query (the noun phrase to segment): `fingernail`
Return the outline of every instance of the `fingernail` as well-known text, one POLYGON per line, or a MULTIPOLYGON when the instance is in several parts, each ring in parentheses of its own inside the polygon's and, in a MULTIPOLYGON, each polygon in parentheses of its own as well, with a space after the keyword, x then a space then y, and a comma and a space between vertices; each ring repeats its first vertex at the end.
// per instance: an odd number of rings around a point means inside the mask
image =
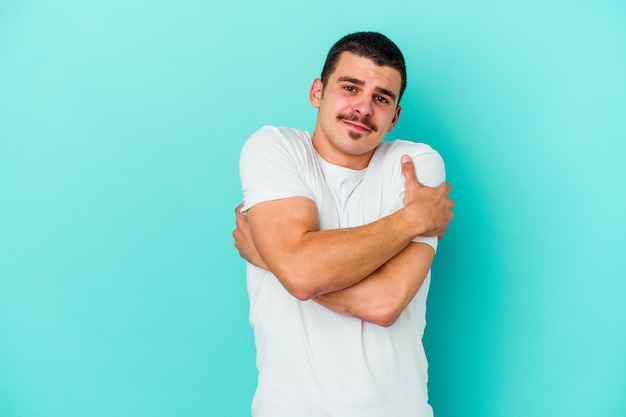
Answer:
POLYGON ((410 158, 408 155, 404 155, 401 157, 401 161, 402 163, 406 163, 410 162, 411 159, 410 158))

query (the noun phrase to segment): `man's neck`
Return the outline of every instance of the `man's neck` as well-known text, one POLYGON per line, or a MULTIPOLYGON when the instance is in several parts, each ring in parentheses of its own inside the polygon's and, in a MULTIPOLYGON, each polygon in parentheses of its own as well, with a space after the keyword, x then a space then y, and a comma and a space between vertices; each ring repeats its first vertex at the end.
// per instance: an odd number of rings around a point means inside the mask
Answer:
POLYGON ((323 133, 316 129, 312 136, 312 143, 314 148, 320 157, 329 163, 335 165, 355 170, 361 170, 367 167, 376 148, 364 154, 359 155, 349 154, 338 150, 327 140, 320 137, 323 133))

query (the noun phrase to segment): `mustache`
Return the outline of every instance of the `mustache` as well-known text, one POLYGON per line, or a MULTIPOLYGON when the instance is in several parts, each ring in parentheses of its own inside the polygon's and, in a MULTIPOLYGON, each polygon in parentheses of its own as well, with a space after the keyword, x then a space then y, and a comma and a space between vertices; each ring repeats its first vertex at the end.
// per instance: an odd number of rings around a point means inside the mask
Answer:
POLYGON ((336 119, 343 120, 361 123, 369 129, 375 132, 378 130, 377 126, 369 119, 360 117, 354 114, 339 114, 336 119))

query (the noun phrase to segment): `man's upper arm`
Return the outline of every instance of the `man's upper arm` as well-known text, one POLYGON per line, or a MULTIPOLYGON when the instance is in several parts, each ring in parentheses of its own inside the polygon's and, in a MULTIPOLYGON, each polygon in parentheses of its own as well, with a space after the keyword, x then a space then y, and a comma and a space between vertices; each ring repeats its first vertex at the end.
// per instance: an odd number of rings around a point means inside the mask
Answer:
POLYGON ((306 263, 312 261, 301 256, 304 252, 302 248, 307 233, 318 231, 317 208, 314 202, 305 197, 291 197, 282 199, 266 201, 256 204, 248 210, 247 214, 254 243, 263 260, 288 291, 298 298, 307 298, 298 296, 299 291, 296 285, 299 278, 294 276, 299 265, 302 270, 306 270, 306 263))
POLYGON ((240 157, 240 175, 244 199, 242 212, 246 214, 250 225, 254 243, 259 253, 272 272, 277 276, 285 288, 293 294, 293 289, 288 280, 291 276, 288 267, 296 254, 295 246, 307 231, 317 230, 317 208, 312 200, 313 196, 302 174, 302 149, 298 147, 298 137, 285 137, 296 133, 290 130, 285 131, 269 125, 258 130, 247 140, 242 149, 240 157))

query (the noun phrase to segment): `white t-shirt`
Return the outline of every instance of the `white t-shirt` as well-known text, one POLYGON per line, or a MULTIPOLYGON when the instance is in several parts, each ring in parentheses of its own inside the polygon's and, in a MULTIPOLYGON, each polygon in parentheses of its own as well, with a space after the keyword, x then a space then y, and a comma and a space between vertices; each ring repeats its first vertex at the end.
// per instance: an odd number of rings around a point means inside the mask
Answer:
MULTIPOLYGON (((415 297, 393 325, 387 328, 334 312, 311 301, 300 301, 287 292, 272 272, 247 264, 247 282, 250 301, 250 322, 254 329, 259 377, 251 412, 256 417, 317 417, 328 416, 351 417, 421 417, 432 416, 427 393, 427 363, 422 343, 425 321, 426 298, 430 282, 430 272, 415 297)), ((404 153, 412 156, 420 183, 436 187, 446 179, 443 161, 437 152, 427 145, 398 140, 381 144, 375 152, 367 168, 357 171, 331 164, 323 160, 312 146, 310 133, 292 129, 266 126, 253 134, 241 150, 240 171, 244 197, 244 211, 261 202, 297 196, 307 197, 317 204, 321 230, 358 226, 370 223, 403 207, 404 183, 400 160, 404 153)), ((414 241, 427 243, 436 249, 437 238, 416 237, 414 241)))

